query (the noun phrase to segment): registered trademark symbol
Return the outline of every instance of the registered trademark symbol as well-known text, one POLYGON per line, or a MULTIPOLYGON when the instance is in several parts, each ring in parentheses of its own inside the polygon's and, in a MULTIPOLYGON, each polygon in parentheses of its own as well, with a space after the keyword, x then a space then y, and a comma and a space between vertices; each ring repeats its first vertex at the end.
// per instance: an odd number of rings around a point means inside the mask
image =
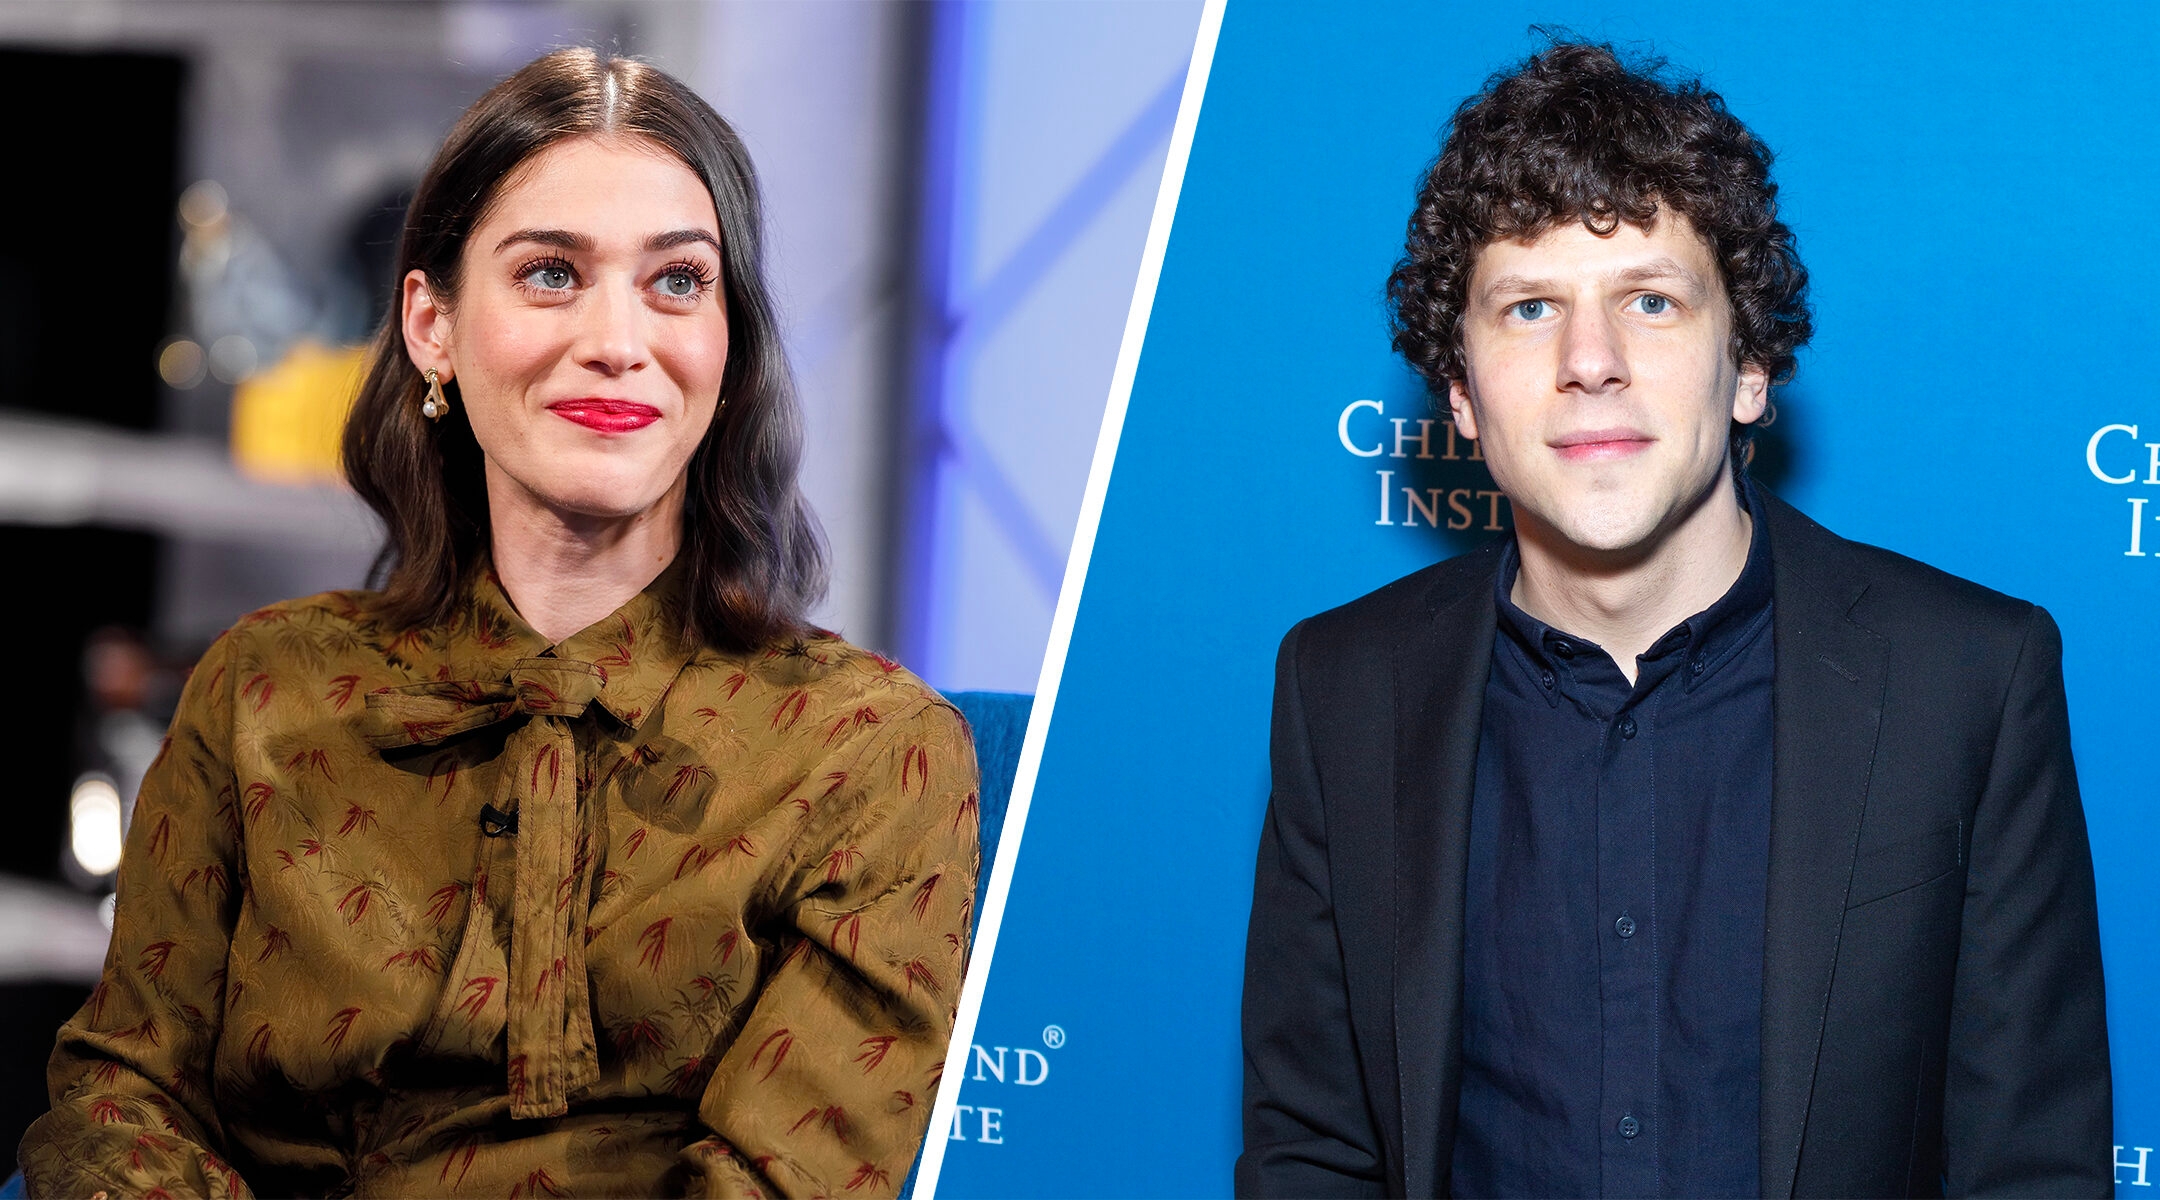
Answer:
POLYGON ((1066 1039, 1066 1034, 1061 1026, 1053 1024, 1045 1027, 1042 1034, 1042 1039, 1046 1047, 1054 1050, 1064 1046, 1066 1039))

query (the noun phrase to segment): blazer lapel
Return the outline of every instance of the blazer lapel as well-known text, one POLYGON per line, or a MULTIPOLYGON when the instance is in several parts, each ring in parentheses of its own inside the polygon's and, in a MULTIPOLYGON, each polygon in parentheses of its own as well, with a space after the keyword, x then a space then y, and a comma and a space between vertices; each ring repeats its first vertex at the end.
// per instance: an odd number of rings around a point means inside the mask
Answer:
POLYGON ((1405 1195, 1437 1195, 1441 1148, 1451 1145, 1460 1077, 1462 926, 1469 818, 1484 694, 1496 626, 1491 572, 1475 572, 1466 588, 1428 601, 1428 618, 1396 658, 1392 712, 1396 715, 1394 797, 1395 930, 1394 1027, 1397 1057, 1405 1195))
POLYGON ((1776 498, 1766 495, 1773 557, 1776 675, 1773 690, 1773 787, 1765 933, 1761 1040, 1760 1181, 1764 1196, 1793 1195, 1852 868, 1877 744, 1887 672, 1888 645, 1880 636, 1854 622, 1849 614, 1867 588, 1843 542, 1776 498))

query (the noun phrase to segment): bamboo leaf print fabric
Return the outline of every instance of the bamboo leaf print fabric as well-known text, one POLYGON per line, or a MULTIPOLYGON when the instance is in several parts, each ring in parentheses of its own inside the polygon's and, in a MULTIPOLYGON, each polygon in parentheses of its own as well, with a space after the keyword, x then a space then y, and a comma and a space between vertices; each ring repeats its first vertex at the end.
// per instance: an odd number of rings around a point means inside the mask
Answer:
POLYGON ((332 593, 258 611, 220 638, 197 667, 133 816, 104 980, 62 1033, 49 1072, 55 1107, 26 1136, 21 1157, 32 1195, 733 1196, 894 1195, 921 1140, 958 1000, 978 864, 974 749, 958 712, 898 665, 825 634, 747 654, 725 654, 682 639, 674 568, 611 617, 552 648, 526 625, 485 570, 449 629, 413 632, 378 623, 365 593, 332 593))

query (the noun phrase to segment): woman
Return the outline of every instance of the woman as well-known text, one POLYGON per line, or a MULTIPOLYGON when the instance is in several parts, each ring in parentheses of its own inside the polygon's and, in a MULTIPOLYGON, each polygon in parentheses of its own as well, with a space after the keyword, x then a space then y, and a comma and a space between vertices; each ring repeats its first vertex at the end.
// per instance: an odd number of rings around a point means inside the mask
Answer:
POLYGON ((388 527, 383 590, 327 594, 255 612, 217 641, 197 668, 135 810, 104 981, 62 1033, 50 1070, 55 1107, 26 1136, 21 1156, 33 1195, 892 1194, 927 1122, 961 980, 976 865, 974 759, 964 722, 912 675, 803 623, 822 576, 814 526, 796 490, 796 416, 760 270, 752 168, 728 126, 688 89, 648 65, 567 49, 539 59, 490 91, 459 121, 413 199, 400 248, 401 315, 381 331, 344 441, 347 475, 388 527))

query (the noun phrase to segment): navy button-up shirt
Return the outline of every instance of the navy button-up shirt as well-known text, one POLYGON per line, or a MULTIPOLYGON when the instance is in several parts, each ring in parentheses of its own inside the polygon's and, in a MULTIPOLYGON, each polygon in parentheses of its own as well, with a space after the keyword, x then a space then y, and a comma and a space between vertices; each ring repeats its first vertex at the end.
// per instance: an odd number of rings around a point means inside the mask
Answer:
POLYGON ((1750 1196, 1758 1194, 1761 975, 1771 796, 1773 647, 1771 570, 1761 503, 1742 485, 1754 519, 1751 549, 1741 576, 1721 600, 1672 629, 1641 656, 1632 687, 1601 647, 1532 618, 1509 599, 1520 559, 1509 545, 1496 581, 1499 616, 1476 768, 1465 901, 1463 1071, 1450 1189, 1459 1196, 1750 1196))

